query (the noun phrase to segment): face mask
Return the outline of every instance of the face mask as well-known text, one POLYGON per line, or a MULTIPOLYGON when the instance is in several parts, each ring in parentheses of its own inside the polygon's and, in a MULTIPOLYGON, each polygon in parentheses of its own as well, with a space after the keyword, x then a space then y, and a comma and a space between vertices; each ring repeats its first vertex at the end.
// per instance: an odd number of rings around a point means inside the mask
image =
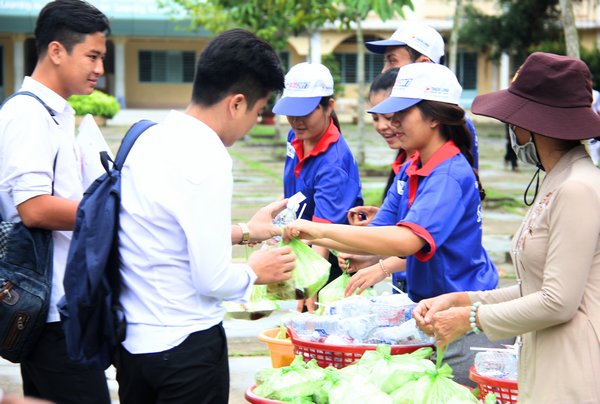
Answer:
POLYGON ((516 135, 513 129, 512 125, 508 125, 511 146, 518 159, 527 164, 535 165, 537 169, 533 176, 524 193, 523 199, 526 206, 531 206, 537 197, 539 186, 539 180, 540 170, 544 169, 539 159, 535 144, 533 141, 533 135, 530 131, 530 139, 525 145, 519 145, 517 142, 516 135), (529 202, 527 199, 527 195, 535 179, 536 183, 535 189, 533 197, 529 202))
POLYGON ((518 145, 516 135, 513 129, 512 125, 508 125, 511 146, 516 155, 518 159, 524 163, 536 166, 537 167, 541 167, 541 163, 539 159, 535 144, 533 141, 533 137, 532 134, 529 141, 523 145, 518 145))

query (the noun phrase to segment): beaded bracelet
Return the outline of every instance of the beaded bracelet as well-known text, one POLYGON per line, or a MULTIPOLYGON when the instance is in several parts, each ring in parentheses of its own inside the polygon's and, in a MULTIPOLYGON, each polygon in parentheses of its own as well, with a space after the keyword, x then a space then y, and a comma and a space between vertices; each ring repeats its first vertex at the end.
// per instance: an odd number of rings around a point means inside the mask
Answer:
POLYGON ((475 334, 479 334, 483 331, 477 326, 476 317, 477 311, 480 306, 481 306, 481 301, 480 303, 479 301, 472 304, 469 318, 470 326, 472 330, 475 334))
POLYGON ((387 278, 391 276, 390 274, 385 268, 383 261, 383 259, 379 259, 379 264, 381 269, 387 278))

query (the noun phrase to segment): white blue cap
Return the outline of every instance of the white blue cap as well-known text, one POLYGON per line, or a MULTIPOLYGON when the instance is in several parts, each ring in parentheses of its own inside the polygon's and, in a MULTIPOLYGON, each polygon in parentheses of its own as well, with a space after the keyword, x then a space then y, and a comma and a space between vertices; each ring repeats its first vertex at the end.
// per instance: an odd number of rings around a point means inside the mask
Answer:
POLYGON ((334 84, 332 76, 328 68, 321 64, 303 62, 292 67, 285 77, 285 86, 282 97, 273 108, 273 112, 278 115, 295 116, 305 116, 311 113, 317 106, 323 97, 333 95, 334 88, 334 84))
POLYGON ((390 39, 366 42, 365 45, 368 50, 375 53, 384 54, 388 46, 401 46, 405 45, 428 57, 433 62, 439 64, 444 55, 445 49, 444 41, 440 33, 433 28, 421 22, 415 21, 408 21, 403 23, 392 35, 390 39))
POLYGON ((413 63, 403 67, 400 69, 390 96, 380 103, 376 105, 367 112, 371 113, 388 114, 404 110, 414 105, 423 100, 428 100, 441 102, 458 105, 461 98, 462 88, 453 72, 447 66, 431 63, 413 63))

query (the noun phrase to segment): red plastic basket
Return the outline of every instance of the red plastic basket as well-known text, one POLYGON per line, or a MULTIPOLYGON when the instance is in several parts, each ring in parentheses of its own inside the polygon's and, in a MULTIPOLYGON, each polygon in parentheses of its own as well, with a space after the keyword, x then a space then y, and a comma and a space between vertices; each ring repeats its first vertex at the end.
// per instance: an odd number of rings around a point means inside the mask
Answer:
MULTIPOLYGON (((353 363, 357 360, 361 358, 365 351, 370 350, 375 350, 377 345, 338 345, 307 341, 298 338, 294 330, 288 327, 288 333, 294 346, 295 355, 302 355, 305 362, 315 359, 320 367, 324 368, 331 365, 337 368, 343 368, 353 363)), ((409 353, 413 352, 423 347, 433 347, 433 345, 391 345, 391 354, 395 355, 409 353)))
POLYGON ((253 385, 247 389, 246 390, 244 396, 246 400, 250 403, 259 404, 281 404, 284 402, 269 399, 261 397, 255 394, 254 395, 254 390, 256 387, 256 385, 253 385))
POLYGON ((498 403, 502 404, 509 403, 517 403, 518 399, 518 385, 517 381, 483 376, 477 373, 474 367, 471 367, 469 373, 469 378, 474 382, 478 384, 481 399, 485 399, 486 395, 490 393, 494 393, 498 403))

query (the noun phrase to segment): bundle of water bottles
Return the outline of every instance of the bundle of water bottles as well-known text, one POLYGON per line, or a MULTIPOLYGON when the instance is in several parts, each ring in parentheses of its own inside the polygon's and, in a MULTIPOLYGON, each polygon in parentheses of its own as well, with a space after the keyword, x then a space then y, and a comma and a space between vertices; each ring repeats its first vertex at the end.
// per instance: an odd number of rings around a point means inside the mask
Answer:
POLYGON ((433 344, 434 340, 419 330, 412 316, 412 312, 416 304, 410 300, 406 294, 372 296, 367 297, 356 295, 335 302, 321 308, 318 314, 302 313, 288 319, 286 325, 292 328, 300 339, 337 345, 356 344, 422 345, 433 344))
MULTIPOLYGON (((482 376, 490 377, 508 380, 517 380, 518 376, 518 352, 517 345, 507 345, 505 349, 480 348, 483 351, 476 354, 474 363, 477 373, 482 376)), ((472 348, 473 350, 477 350, 478 348, 472 348)))

